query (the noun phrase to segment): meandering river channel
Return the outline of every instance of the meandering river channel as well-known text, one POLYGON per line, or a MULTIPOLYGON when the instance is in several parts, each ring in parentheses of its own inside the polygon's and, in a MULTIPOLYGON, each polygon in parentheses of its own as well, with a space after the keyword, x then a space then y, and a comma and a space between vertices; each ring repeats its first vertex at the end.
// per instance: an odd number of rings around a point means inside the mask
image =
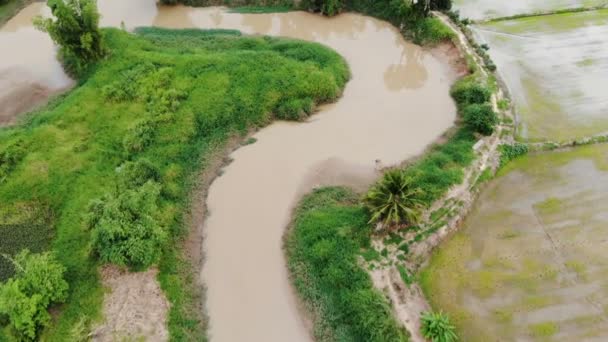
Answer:
MULTIPOLYGON (((213 341, 307 341, 311 339, 289 283, 282 248, 282 236, 289 221, 292 208, 302 194, 319 185, 334 184, 365 186, 374 179, 378 167, 390 166, 420 153, 454 123, 456 110, 448 91, 457 74, 447 60, 439 59, 428 51, 406 42, 397 29, 382 21, 356 14, 346 14, 330 19, 302 12, 267 14, 235 14, 219 8, 157 7, 154 0, 98 0, 103 26, 160 26, 174 28, 221 28, 238 29, 245 33, 288 37, 318 42, 333 48, 346 59, 353 75, 339 102, 323 107, 305 123, 277 122, 255 133, 256 143, 242 147, 230 155, 233 160, 211 186, 207 201, 210 214, 205 223, 203 280, 207 287, 207 308, 210 319, 210 336, 213 341)), ((55 59, 55 49, 45 35, 34 30, 30 23, 32 16, 48 11, 38 3, 27 8, 0 30, 0 45, 19 46, 6 52, 0 61, 0 104, 12 104, 12 112, 24 110, 29 102, 15 104, 16 94, 40 88, 39 99, 66 88, 72 83, 55 59)))

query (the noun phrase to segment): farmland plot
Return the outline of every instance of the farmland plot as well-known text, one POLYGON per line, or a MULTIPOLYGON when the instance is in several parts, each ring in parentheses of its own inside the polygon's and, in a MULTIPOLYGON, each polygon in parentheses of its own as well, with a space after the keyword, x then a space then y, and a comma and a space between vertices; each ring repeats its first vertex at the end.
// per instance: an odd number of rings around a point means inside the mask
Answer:
POLYGON ((447 311, 455 321, 463 341, 528 341, 533 340, 566 341, 606 341, 608 337, 608 229, 608 145, 594 145, 566 152, 551 153, 523 158, 508 166, 510 170, 495 180, 483 194, 462 230, 436 253, 422 275, 422 284, 434 308, 447 311))
POLYGON ((608 0, 514 0, 506 1, 484 0, 454 0, 454 8, 460 11, 462 16, 470 19, 477 20, 510 16, 521 14, 527 14, 565 9, 586 7, 587 8, 608 5, 608 0))
POLYGON ((522 119, 519 133, 522 138, 530 140, 562 140, 608 132, 608 92, 605 87, 608 77, 608 10, 593 11, 526 18, 488 23, 473 28, 481 43, 490 45, 490 53, 514 98, 517 110, 522 119))

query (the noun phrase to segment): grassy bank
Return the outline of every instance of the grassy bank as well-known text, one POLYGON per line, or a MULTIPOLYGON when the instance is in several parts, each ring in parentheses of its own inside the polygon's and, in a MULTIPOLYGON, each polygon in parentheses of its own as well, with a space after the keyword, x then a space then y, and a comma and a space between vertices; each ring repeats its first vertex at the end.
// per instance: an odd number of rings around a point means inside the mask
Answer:
POLYGON ((37 1, 35 0, 0 0, 0 27, 4 25, 7 21, 15 15, 22 9, 28 5, 37 1))
POLYGON ((14 234, 0 240, 0 251, 10 251, 38 245, 37 234, 47 234, 50 226, 54 237, 51 247, 68 270, 66 274, 70 287, 68 303, 60 309, 56 321, 44 334, 44 339, 51 341, 65 340, 74 325, 84 317, 86 323, 99 319, 103 292, 97 270, 98 263, 92 250, 85 218, 90 202, 107 194, 120 194, 124 189, 118 174, 128 162, 148 161, 155 171, 153 176, 161 188, 154 219, 168 234, 170 240, 164 248, 159 278, 171 304, 169 328, 173 340, 199 340, 203 338, 200 310, 194 310, 196 294, 192 292, 190 268, 180 251, 180 242, 187 231, 184 221, 196 176, 225 145, 228 138, 268 124, 275 118, 298 119, 311 113, 316 103, 332 101, 339 96, 349 76, 348 67, 339 55, 318 44, 264 37, 244 37, 235 31, 219 31, 142 29, 137 36, 113 28, 104 31, 111 56, 101 62, 79 86, 32 115, 29 121, 19 126, 0 130, 0 202, 4 204, 0 216, 0 226, 31 226, 38 221, 28 212, 45 212, 48 216, 39 232, 31 232, 28 238, 14 234))
POLYGON ((390 305, 383 295, 375 289, 369 275, 359 264, 362 251, 370 248, 372 228, 368 223, 369 215, 358 203, 358 196, 343 188, 324 188, 313 192, 302 200, 295 212, 295 218, 286 238, 286 253, 293 284, 311 315, 314 323, 314 335, 317 341, 408 341, 407 332, 394 319, 390 305))

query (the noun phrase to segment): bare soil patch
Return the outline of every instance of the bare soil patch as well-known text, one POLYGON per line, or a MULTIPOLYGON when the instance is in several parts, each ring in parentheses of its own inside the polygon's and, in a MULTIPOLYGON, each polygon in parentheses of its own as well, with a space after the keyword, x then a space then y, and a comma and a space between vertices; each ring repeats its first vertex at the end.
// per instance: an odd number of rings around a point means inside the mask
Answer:
POLYGON ((120 269, 114 266, 107 266, 102 271, 103 284, 110 289, 104 300, 103 310, 105 317, 105 322, 93 332, 93 340, 102 342, 126 339, 138 339, 142 338, 148 341, 167 341, 169 337, 167 326, 167 313, 169 309, 169 304, 156 279, 158 269, 151 269, 145 272, 133 273, 120 269))

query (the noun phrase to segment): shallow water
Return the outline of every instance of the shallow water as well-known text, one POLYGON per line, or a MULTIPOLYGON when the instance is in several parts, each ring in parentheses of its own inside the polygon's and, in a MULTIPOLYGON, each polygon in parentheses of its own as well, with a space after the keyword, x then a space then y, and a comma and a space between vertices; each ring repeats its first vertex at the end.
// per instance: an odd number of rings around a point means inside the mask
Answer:
POLYGON ((220 8, 195 9, 183 7, 157 8, 152 1, 99 0, 99 7, 103 15, 102 24, 127 26, 153 25, 175 28, 193 27, 238 29, 246 33, 283 36, 319 42, 333 48, 348 60, 353 76, 337 104, 325 105, 305 123, 277 122, 255 134, 256 143, 242 147, 231 155, 233 161, 212 185, 207 199, 210 215, 205 224, 204 250, 206 259, 203 271, 203 280, 207 287, 207 307, 210 318, 210 334, 213 341, 306 341, 311 339, 298 309, 289 282, 282 249, 282 236, 289 221, 292 208, 300 196, 315 186, 327 184, 345 184, 362 188, 374 179, 377 167, 393 165, 420 152, 453 124, 456 110, 449 94, 449 87, 456 76, 451 66, 418 47, 405 42, 398 31, 387 23, 359 15, 346 14, 330 19, 300 12, 273 14, 245 15, 228 13, 220 8))
POLYGON ((523 120, 521 136, 533 140, 564 140, 608 132, 608 92, 604 89, 608 75, 608 10, 597 11, 537 17, 491 23, 474 27, 476 35, 490 46, 490 53, 515 100, 516 107, 523 120))
POLYGON ((454 8, 460 11, 462 17, 476 20, 503 17, 521 14, 529 14, 537 12, 544 12, 563 9, 583 7, 593 7, 597 6, 608 5, 608 0, 513 0, 507 1, 485 0, 454 0, 454 8))
POLYGON ((436 309, 443 309, 455 320, 462 338, 467 341, 491 341, 497 336, 506 341, 606 341, 608 337, 607 295, 608 287, 608 251, 605 246, 608 239, 608 145, 595 145, 568 152, 551 153, 535 156, 516 162, 512 171, 494 181, 483 193, 461 231, 434 255, 424 277, 432 284, 425 289, 436 309))

